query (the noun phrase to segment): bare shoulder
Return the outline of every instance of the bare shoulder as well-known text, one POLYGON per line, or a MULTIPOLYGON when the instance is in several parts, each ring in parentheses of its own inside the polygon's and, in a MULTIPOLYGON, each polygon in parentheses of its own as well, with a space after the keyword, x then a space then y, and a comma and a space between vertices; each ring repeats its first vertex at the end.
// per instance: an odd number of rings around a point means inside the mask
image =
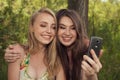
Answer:
POLYGON ((60 65, 58 73, 56 77, 56 80, 66 80, 64 71, 62 65, 60 65))

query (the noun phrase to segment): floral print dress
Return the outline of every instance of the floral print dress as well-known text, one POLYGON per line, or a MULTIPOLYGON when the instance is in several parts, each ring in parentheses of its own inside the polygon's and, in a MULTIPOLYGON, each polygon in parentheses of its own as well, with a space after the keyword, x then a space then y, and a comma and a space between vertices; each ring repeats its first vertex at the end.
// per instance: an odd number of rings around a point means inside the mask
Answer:
POLYGON ((20 65, 20 80, 49 80, 48 76, 48 72, 47 71, 44 73, 42 75, 39 79, 35 79, 30 76, 27 71, 28 71, 28 67, 30 59, 30 54, 28 54, 24 59, 20 65))

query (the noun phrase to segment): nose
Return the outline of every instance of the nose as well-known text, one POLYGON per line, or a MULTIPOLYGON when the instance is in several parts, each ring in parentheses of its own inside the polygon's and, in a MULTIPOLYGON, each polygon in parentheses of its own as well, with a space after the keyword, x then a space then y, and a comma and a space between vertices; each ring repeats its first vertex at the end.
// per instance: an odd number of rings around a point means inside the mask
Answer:
POLYGON ((65 33, 66 35, 70 35, 70 30, 68 29, 66 29, 65 33))
POLYGON ((47 30, 48 33, 51 33, 51 27, 48 27, 47 30))

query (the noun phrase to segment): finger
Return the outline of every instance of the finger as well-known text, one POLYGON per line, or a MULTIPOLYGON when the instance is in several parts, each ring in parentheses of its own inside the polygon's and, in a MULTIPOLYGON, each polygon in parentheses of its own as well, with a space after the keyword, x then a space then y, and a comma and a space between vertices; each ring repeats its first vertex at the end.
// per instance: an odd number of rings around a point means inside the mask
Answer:
POLYGON ((11 44, 6 48, 10 49, 13 49, 20 44, 16 43, 15 44, 11 44))
POLYGON ((13 47, 16 45, 10 45, 5 49, 5 53, 7 50, 11 50, 15 48, 13 47))
POLYGON ((101 58, 103 54, 103 50, 101 48, 99 58, 101 58))
POLYGON ((11 63, 16 61, 17 60, 9 59, 7 60, 6 61, 6 62, 11 63))
POLYGON ((14 47, 14 45, 10 45, 9 44, 8 49, 13 49, 14 47))
POLYGON ((93 58, 93 59, 97 65, 98 64, 100 63, 99 59, 96 54, 94 50, 92 48, 91 50, 91 54, 93 58))
MULTIPOLYGON (((91 53, 93 58, 96 64, 99 68, 97 68, 97 72, 99 72, 99 71, 102 67, 102 65, 99 59, 95 53, 93 49, 92 48, 91 53)), ((101 51, 101 53, 102 53, 102 52, 101 51)))
POLYGON ((94 72, 99 72, 99 67, 97 63, 92 59, 89 57, 85 55, 83 57, 87 64, 93 68, 94 70, 94 72))
POLYGON ((81 65, 81 66, 84 71, 84 72, 88 74, 89 72, 84 65, 81 65))
POLYGON ((5 57, 17 57, 20 56, 14 53, 12 52, 14 51, 9 50, 7 52, 6 50, 5 57))
POLYGON ((91 66, 96 64, 94 60, 88 56, 86 55, 84 55, 83 58, 86 62, 88 62, 91 66))
POLYGON ((82 65, 83 69, 87 72, 89 71, 89 74, 94 74, 95 72, 93 68, 85 61, 82 61, 82 65))
POLYGON ((98 59, 98 58, 94 50, 92 49, 91 48, 90 52, 94 60, 97 59, 98 59))
POLYGON ((8 52, 6 51, 11 50, 7 47, 4 51, 4 52, 8 52))
POLYGON ((13 49, 12 50, 8 49, 7 48, 5 52, 9 55, 10 54, 12 56, 20 56, 20 54, 17 50, 13 49))
POLYGON ((6 56, 8 57, 4 57, 5 61, 8 62, 14 62, 21 57, 12 57, 6 56))

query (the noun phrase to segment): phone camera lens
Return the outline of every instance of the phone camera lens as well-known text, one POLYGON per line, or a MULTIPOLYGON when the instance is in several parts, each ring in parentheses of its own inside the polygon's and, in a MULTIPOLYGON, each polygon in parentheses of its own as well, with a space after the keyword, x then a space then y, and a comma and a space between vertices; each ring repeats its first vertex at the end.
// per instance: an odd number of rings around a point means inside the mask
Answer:
POLYGON ((98 41, 97 39, 97 43, 100 43, 99 39, 98 41))

